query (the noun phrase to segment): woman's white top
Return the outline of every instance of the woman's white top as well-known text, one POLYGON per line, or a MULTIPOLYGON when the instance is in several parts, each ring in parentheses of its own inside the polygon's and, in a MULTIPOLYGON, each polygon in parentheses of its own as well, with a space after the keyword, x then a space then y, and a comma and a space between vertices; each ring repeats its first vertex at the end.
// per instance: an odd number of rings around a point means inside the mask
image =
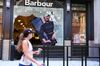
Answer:
MULTIPOLYGON (((22 55, 22 56, 19 63, 25 65, 29 65, 33 62, 31 61, 26 57, 24 56, 26 55, 22 55)), ((33 52, 32 54, 33 50, 32 45, 29 40, 27 40, 28 42, 28 50, 32 57, 33 57, 33 52)))

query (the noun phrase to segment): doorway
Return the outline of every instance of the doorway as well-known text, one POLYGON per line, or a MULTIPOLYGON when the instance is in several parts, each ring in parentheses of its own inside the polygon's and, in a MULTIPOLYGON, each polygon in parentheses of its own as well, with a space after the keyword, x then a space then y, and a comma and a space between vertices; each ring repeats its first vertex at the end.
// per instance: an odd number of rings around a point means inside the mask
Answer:
POLYGON ((87 45, 86 38, 86 5, 84 4, 72 4, 72 34, 71 32, 72 36, 71 39, 72 37, 71 44, 72 42, 72 47, 71 51, 72 49, 71 53, 72 51, 71 55, 74 56, 78 57, 82 55, 82 52, 84 56, 85 54, 85 48, 83 48, 87 45))

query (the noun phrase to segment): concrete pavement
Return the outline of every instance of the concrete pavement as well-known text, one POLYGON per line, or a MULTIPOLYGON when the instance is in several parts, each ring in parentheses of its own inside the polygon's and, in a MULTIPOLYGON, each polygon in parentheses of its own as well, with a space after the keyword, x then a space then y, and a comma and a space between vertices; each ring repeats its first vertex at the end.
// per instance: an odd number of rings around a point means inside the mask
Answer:
MULTIPOLYGON (((9 61, 4 61, 0 60, 0 66, 18 66, 19 60, 9 61)), ((63 66, 63 61, 61 60, 54 60, 50 59, 49 64, 49 66, 63 66)), ((74 60, 70 60, 68 64, 70 65, 68 66, 81 66, 81 61, 77 60, 76 61, 74 60)), ((88 61, 87 64, 87 66, 99 66, 99 62, 97 61, 88 61)), ((39 60, 40 63, 42 63, 42 60, 39 60)), ((33 66, 37 66, 34 64, 33 62, 33 66)), ((46 64, 45 64, 46 66, 48 65, 46 64)), ((65 62, 66 64, 66 61, 65 62)), ((84 65, 85 65, 85 64, 84 63, 84 65)), ((66 66, 66 65, 65 64, 65 66, 66 66)))

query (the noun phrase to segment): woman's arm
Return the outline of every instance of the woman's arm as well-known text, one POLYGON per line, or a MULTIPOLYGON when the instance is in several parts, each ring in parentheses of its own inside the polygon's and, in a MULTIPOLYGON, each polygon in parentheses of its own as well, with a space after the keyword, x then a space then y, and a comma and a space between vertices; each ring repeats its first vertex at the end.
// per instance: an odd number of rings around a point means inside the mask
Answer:
POLYGON ((52 38, 53 40, 56 36, 55 31, 54 27, 55 29, 54 24, 54 22, 52 20, 51 24, 52 22, 52 27, 53 33, 52 38))
POLYGON ((35 63, 39 66, 42 66, 42 64, 41 64, 32 57, 28 50, 28 48, 27 41, 25 40, 23 40, 22 45, 23 52, 25 56, 26 57, 31 61, 35 63))
POLYGON ((55 31, 52 36, 52 39, 55 39, 56 38, 55 31))
POLYGON ((32 54, 37 54, 38 53, 37 50, 32 52, 34 53, 32 54))

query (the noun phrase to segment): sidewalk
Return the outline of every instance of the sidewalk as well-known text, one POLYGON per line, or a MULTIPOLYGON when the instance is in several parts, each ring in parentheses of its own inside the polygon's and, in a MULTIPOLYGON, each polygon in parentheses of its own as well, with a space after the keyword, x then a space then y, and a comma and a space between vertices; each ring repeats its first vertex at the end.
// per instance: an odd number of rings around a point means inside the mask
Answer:
MULTIPOLYGON (((18 60, 12 61, 4 61, 0 60, 0 66, 18 66, 19 61, 18 60)), ((49 62, 49 66, 63 66, 63 61, 61 60, 50 60, 49 62)), ((81 66, 81 61, 75 60, 77 61, 73 60, 71 62, 70 60, 68 64, 70 65, 68 66, 81 66)), ((99 66, 99 62, 97 61, 88 61, 87 64, 87 66, 99 66)), ((42 63, 42 61, 40 60, 38 61, 42 63)), ((34 63, 33 66, 36 66, 34 63)), ((46 64, 46 66, 47 66, 47 65, 46 64)), ((66 65, 65 64, 65 66, 66 66, 66 65)))

